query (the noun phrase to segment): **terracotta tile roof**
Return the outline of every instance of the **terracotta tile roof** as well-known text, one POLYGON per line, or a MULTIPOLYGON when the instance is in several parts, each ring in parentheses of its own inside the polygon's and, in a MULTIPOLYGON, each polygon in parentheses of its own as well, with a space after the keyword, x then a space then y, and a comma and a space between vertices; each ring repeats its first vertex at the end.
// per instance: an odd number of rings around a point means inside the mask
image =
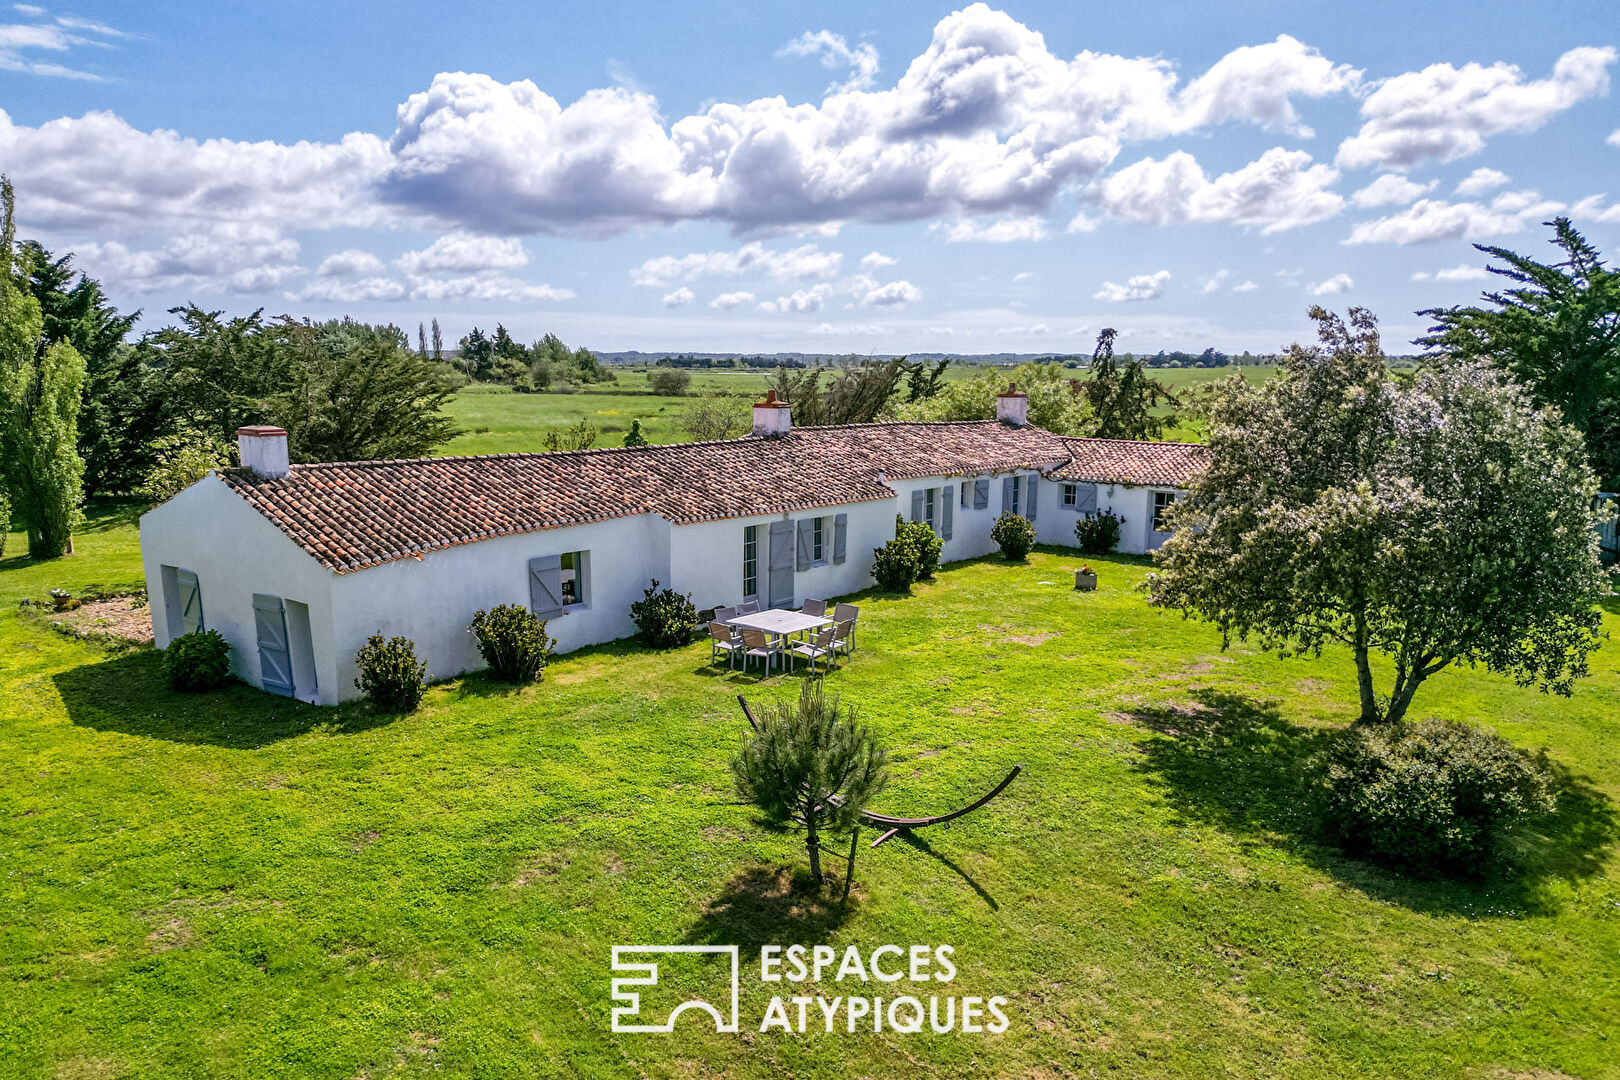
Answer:
POLYGON ((1054 480, 1143 485, 1183 486, 1205 465, 1207 448, 1200 444, 1064 437, 1062 441, 1070 451, 1071 462, 1047 474, 1054 480))
POLYGON ((935 424, 880 424, 801 429, 785 437, 583 451, 297 465, 285 476, 269 481, 242 467, 219 474, 228 485, 329 569, 342 572, 497 536, 566 526, 652 512, 679 524, 892 498, 894 494, 877 476, 898 478, 1046 467, 1068 458, 1059 439, 1035 428, 1014 429, 988 422, 935 424))
MULTIPOLYGON (((651 512, 681 524, 894 498, 894 491, 879 480, 963 476, 1023 469, 1069 471, 1077 444, 1134 447, 1154 461, 1158 445, 1065 439, 1035 427, 1016 428, 993 421, 949 423, 890 423, 798 429, 783 437, 581 451, 295 465, 287 475, 269 481, 242 467, 219 473, 224 482, 325 566, 339 573, 498 536, 569 526, 651 512)), ((1174 483, 1161 468, 1126 483, 1174 483)), ((1174 448, 1165 461, 1187 457, 1181 444, 1161 444, 1174 448)))

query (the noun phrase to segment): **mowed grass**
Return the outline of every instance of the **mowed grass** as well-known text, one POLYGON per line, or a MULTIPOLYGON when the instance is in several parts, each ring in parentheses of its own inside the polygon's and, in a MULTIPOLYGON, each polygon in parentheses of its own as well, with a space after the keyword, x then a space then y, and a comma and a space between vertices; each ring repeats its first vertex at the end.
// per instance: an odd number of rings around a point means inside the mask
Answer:
MULTIPOLYGON (((1146 571, 1140 560, 1101 559, 1098 593, 1072 592, 1073 553, 1041 550, 1020 566, 988 560, 949 567, 910 597, 864 596, 858 653, 829 679, 890 746, 892 782, 878 809, 923 814, 966 802, 1019 762, 1025 773, 982 812, 861 854, 849 907, 817 902, 793 884, 805 861, 795 838, 766 831, 733 797, 726 764, 744 728, 733 695, 766 700, 796 693, 799 677, 747 678, 709 667, 706 644, 658 654, 624 643, 558 659, 540 685, 519 690, 474 677, 433 687, 419 713, 394 720, 358 706, 321 710, 244 689, 181 697, 165 690, 153 652, 111 653, 54 634, 14 604, 47 588, 138 583, 129 523, 100 515, 70 560, 0 566, 0 1073, 8 1077, 936 1077, 1603 1077, 1620 1075, 1620 883, 1612 850, 1620 785, 1620 665, 1606 644, 1573 699, 1546 698, 1479 671, 1447 672, 1422 692, 1418 713, 1480 720, 1525 746, 1543 746, 1574 774, 1552 827, 1521 840, 1526 872, 1467 885, 1414 881, 1341 856, 1316 842, 1294 796, 1299 769, 1327 726, 1348 720, 1355 694, 1344 654, 1287 663, 1239 647, 1223 654, 1209 628, 1149 609, 1134 588, 1146 571), (923 993, 1009 996, 1006 1034, 758 1034, 767 994, 814 991, 760 982, 749 952, 764 943, 954 945, 958 979, 923 993), (719 943, 743 946, 742 1035, 705 1033, 689 1014, 673 1036, 609 1032, 612 945, 719 943)), ((845 980, 819 992, 887 997, 915 988, 845 980)))
MULTIPOLYGON (((619 381, 574 394, 517 394, 504 387, 478 386, 463 391, 450 400, 445 410, 464 430, 464 434, 435 449, 436 456, 542 451, 546 431, 567 428, 583 418, 599 431, 593 446, 619 446, 634 420, 640 419, 644 435, 653 443, 682 442, 689 438, 679 425, 681 411, 695 395, 726 394, 751 402, 765 393, 766 373, 694 371, 688 397, 653 395, 647 391, 647 368, 614 368, 619 381)), ((1262 381, 1276 372, 1274 367, 1225 368, 1213 369, 1155 369, 1151 374, 1176 390, 1205 384, 1240 372, 1251 381, 1262 381)), ((981 365, 955 365, 946 372, 951 379, 974 377, 992 369, 981 365)), ((1188 425, 1179 425, 1166 432, 1167 439, 1196 439, 1196 432, 1188 425)), ((1074 378, 1085 373, 1076 369, 1074 378)))

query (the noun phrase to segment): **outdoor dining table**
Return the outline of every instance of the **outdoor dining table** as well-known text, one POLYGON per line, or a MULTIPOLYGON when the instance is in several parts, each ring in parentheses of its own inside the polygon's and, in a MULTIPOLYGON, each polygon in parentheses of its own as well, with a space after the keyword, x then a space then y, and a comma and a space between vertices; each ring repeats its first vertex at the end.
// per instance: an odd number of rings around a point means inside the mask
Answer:
POLYGON ((770 609, 748 614, 735 616, 725 622, 730 626, 761 631, 768 635, 783 639, 799 633, 820 629, 834 624, 834 620, 785 609, 770 609))

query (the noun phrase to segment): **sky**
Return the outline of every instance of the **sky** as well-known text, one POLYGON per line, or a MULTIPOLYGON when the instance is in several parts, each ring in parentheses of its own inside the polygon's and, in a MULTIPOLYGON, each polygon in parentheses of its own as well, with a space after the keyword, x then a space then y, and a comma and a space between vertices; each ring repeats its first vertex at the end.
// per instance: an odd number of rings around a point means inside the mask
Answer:
POLYGON ((1119 329, 1121 350, 1202 349, 1272 352, 1309 335, 1308 307, 1366 305, 1379 315, 1392 353, 1425 328, 1419 309, 1473 301, 1489 283, 1476 242, 1549 256, 1547 219, 1565 213, 1604 251, 1620 251, 1620 109, 1610 91, 1620 57, 1620 16, 1611 0, 1322 4, 1245 2, 940 4, 804 3, 235 3, 15 5, 0 10, 0 168, 16 185, 20 233, 66 253, 150 330, 175 306, 395 323, 409 330, 437 317, 450 343, 474 325, 604 350, 1085 353, 1104 325, 1119 329))

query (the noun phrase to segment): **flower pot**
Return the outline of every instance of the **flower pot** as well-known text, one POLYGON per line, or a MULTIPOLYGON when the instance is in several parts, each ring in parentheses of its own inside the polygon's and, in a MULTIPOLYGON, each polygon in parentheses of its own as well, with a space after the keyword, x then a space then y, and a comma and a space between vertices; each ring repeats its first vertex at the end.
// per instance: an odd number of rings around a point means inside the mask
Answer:
POLYGON ((1075 589, 1079 591, 1094 591, 1097 586, 1097 577, 1096 572, 1076 571, 1075 578, 1075 589))

